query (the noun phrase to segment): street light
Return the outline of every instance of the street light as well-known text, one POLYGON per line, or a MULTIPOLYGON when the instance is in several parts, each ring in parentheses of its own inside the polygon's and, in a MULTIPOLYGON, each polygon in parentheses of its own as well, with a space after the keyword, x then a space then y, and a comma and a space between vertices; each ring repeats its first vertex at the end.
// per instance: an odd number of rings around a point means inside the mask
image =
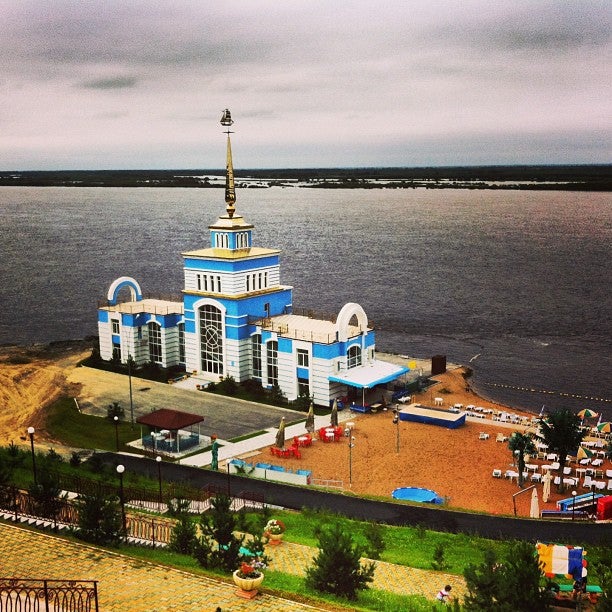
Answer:
POLYGON ((131 426, 134 430, 134 413, 133 404, 132 381, 132 356, 128 354, 128 358, 127 362, 128 368, 129 390, 130 404, 131 426))
POLYGON ((36 464, 34 444, 34 435, 35 431, 34 427, 30 426, 27 430, 30 439, 31 445, 32 463, 33 471, 34 485, 37 486, 37 475, 36 464))
POLYGON ((123 474, 125 470, 125 466, 121 464, 116 466, 116 470, 119 476, 120 482, 120 499, 122 518, 122 528, 125 540, 127 541, 127 528, 125 508, 124 490, 123 479, 123 474))
POLYGON ((399 417, 399 412, 397 407, 396 406, 393 410, 394 417, 393 418, 393 422, 396 426, 396 450, 399 455, 400 451, 400 440, 399 417))
POLYGON ((159 510, 161 513, 162 509, 162 480, 161 471, 162 457, 158 455, 156 458, 156 461, 158 469, 159 494, 159 501, 158 499, 159 506, 159 510))
POLYGON ((349 437, 349 445, 348 443, 349 451, 349 486, 353 487, 352 486, 352 450, 355 445, 354 442, 355 438, 352 434, 352 428, 348 431, 350 432, 349 437))
POLYGON ((573 498, 572 501, 572 521, 574 521, 575 515, 575 501, 577 493, 576 489, 571 492, 573 498))
POLYGON ((115 431, 116 449, 117 453, 119 450, 119 442, 118 429, 119 417, 114 415, 113 419, 115 427, 115 431))

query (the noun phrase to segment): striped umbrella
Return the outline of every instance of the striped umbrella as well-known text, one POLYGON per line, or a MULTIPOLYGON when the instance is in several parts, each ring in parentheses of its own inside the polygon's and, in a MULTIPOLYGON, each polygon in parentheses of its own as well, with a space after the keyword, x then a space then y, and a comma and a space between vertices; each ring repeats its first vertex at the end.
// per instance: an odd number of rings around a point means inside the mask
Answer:
POLYGON ((589 409, 584 409, 578 412, 578 417, 582 419, 589 418, 594 418, 599 416, 599 414, 589 409))
POLYGON ((596 426, 599 432, 604 433, 611 433, 612 431, 612 422, 602 422, 596 426))
POLYGON ((577 454, 577 458, 578 460, 583 459, 590 458, 593 456, 593 452, 588 449, 583 447, 584 446, 579 446, 577 454))

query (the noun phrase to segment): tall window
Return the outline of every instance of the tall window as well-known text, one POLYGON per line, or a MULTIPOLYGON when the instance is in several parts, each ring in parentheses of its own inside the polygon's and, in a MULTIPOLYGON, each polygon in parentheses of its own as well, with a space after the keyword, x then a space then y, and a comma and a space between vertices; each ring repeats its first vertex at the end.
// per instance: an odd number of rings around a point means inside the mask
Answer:
POLYGON ((112 329, 112 334, 118 335, 120 332, 119 320, 115 319, 111 319, 112 329))
POLYGON ((296 352, 297 362, 297 366, 307 368, 309 367, 309 357, 308 350, 304 349, 297 349, 296 352))
POLYGON ((212 305, 205 305, 199 308, 200 334, 200 344, 201 366, 202 371, 223 375, 223 336, 222 313, 218 308, 212 305))
POLYGON ((266 344, 267 350, 267 381, 268 385, 278 384, 278 341, 271 341, 266 344))
POLYGON ((362 360, 361 349, 358 345, 354 345, 349 348, 347 355, 347 368, 349 369, 362 365, 362 360))
POLYGON ((310 393, 309 380, 307 379, 298 378, 297 380, 298 384, 298 395, 301 396, 309 397, 310 393))
POLYGON ((159 324, 155 322, 148 322, 148 332, 149 358, 151 362, 162 364, 162 351, 161 332, 161 328, 159 324))
POLYGON ((185 362, 185 323, 179 323, 178 326, 179 348, 179 363, 184 364, 185 362))
POLYGON ((252 349, 252 377, 254 378, 261 379, 262 375, 262 369, 261 346, 261 334, 256 334, 251 337, 252 349))

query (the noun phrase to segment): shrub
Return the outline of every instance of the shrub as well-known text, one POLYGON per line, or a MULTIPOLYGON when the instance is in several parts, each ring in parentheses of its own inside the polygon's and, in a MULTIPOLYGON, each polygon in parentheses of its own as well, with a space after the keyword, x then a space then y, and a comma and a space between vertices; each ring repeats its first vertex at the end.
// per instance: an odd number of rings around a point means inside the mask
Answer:
POLYGON ((183 514, 173 529, 169 546, 169 550, 182 554, 193 555, 196 549, 198 541, 196 530, 196 526, 188 515, 183 514))
POLYGON ((76 533, 77 537, 91 543, 107 545, 113 545, 120 541, 122 528, 121 511, 117 498, 113 496, 104 496, 101 492, 97 492, 92 495, 81 497, 77 502, 79 531, 76 533))
POLYGON ((440 542, 435 545, 433 556, 432 567, 435 570, 442 570, 447 569, 448 566, 445 559, 445 554, 444 545, 440 542))
POLYGON ((383 535, 383 530, 380 524, 373 522, 368 522, 365 527, 364 531, 364 535, 367 541, 367 544, 365 552, 370 559, 380 559, 381 555, 385 549, 385 543, 383 535))
POLYGON ((368 583, 372 582, 375 567, 375 563, 367 563, 362 566, 360 560, 362 553, 362 549, 353 543, 352 537, 342 527, 339 523, 335 523, 330 527, 323 527, 320 532, 319 539, 319 552, 312 566, 306 569, 306 585, 318 591, 330 593, 352 600, 356 600, 358 590, 368 589, 368 583))

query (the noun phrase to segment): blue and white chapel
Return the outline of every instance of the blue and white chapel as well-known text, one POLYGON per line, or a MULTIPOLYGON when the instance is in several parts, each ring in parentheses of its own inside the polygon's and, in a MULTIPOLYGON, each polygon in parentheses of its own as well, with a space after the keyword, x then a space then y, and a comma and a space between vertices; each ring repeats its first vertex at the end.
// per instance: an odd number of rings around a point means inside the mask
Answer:
MULTIPOLYGON (((253 242, 253 226, 237 213, 230 133, 228 128, 225 192, 226 211, 210 227, 210 247, 181 253, 184 260, 183 302, 145 298, 138 282, 130 277, 117 278, 107 292, 107 305, 98 309, 98 326, 101 358, 109 360, 117 356, 124 364, 131 355, 137 366, 153 362, 163 367, 182 366, 197 380, 218 382, 221 377, 232 377, 238 382, 256 378, 267 389, 277 384, 289 401, 306 394, 317 404, 328 405, 334 399, 351 397, 361 401, 366 390, 393 381, 406 372, 407 368, 376 359, 375 334, 362 307, 355 303, 346 303, 333 321, 318 319, 293 313, 292 287, 280 284, 280 250, 255 246, 253 242)), ((225 111, 221 122, 226 126, 233 124, 229 111, 225 111)))

